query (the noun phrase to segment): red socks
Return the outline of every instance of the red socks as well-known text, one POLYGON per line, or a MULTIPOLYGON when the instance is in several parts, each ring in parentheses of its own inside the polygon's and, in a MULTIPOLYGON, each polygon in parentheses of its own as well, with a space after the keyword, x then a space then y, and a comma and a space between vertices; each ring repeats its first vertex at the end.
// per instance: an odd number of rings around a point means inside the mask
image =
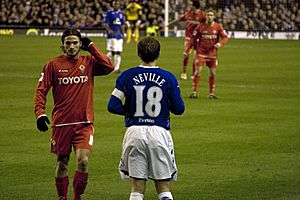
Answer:
MULTIPOLYGON (((209 94, 214 94, 215 90, 215 76, 210 76, 209 79, 209 94)), ((198 85, 200 81, 200 76, 196 75, 194 75, 193 86, 193 92, 197 92, 198 88, 198 85)))
MULTIPOLYGON (((87 184, 88 177, 88 173, 84 173, 77 171, 75 173, 73 184, 73 200, 81 200, 81 196, 84 192, 87 184)), ((67 200, 68 190, 69 180, 68 176, 64 176, 66 177, 56 177, 55 179, 57 192, 58 194, 58 200, 67 200)))
POLYGON ((73 200, 81 200, 81 196, 84 192, 87 184, 88 177, 88 173, 85 173, 77 171, 75 173, 73 184, 73 200))
POLYGON ((64 176, 66 177, 56 177, 55 179, 57 192, 58 194, 58 199, 61 200, 67 200, 68 188, 69 183, 69 179, 68 176, 64 176))
POLYGON ((196 67, 195 65, 195 61, 194 59, 192 66, 192 73, 194 76, 196 67))

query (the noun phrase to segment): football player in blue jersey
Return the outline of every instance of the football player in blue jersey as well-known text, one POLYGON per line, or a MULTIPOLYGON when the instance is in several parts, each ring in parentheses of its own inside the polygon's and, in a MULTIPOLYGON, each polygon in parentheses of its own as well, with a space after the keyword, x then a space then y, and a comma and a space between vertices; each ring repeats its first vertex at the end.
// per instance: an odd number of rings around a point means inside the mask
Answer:
POLYGON ((120 9, 120 1, 116 0, 112 2, 113 8, 114 9, 109 10, 105 13, 104 20, 104 26, 107 30, 106 34, 107 38, 107 51, 108 51, 107 55, 110 59, 114 61, 114 72, 119 73, 120 73, 121 55, 121 53, 123 49, 123 36, 125 29, 125 14, 120 9))
POLYGON ((119 168, 122 178, 130 178, 131 182, 131 189, 130 200, 142 200, 146 187, 146 181, 150 179, 154 180, 157 193, 160 200, 173 200, 171 190, 170 181, 176 180, 177 174, 177 169, 174 154, 173 140, 170 131, 170 112, 176 115, 180 115, 184 113, 185 107, 181 95, 177 80, 173 74, 158 67, 156 63, 160 53, 160 44, 154 37, 147 37, 138 42, 138 55, 141 61, 139 66, 126 70, 117 78, 115 88, 113 91, 108 104, 108 112, 125 116, 125 126, 128 127, 125 134, 122 147, 122 153, 119 168), (124 104, 121 102, 125 98, 124 104))

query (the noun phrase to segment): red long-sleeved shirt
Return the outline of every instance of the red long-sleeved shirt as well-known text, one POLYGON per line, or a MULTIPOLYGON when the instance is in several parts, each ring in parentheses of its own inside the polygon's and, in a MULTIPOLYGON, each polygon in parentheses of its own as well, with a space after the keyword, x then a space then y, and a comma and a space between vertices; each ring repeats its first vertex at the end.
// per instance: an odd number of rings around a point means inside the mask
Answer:
POLYGON ((226 44, 228 41, 228 37, 223 28, 219 23, 214 22, 212 25, 208 25, 207 23, 203 23, 198 26, 195 30, 193 34, 193 42, 197 53, 209 58, 216 59, 217 57, 217 49, 214 45, 218 43, 222 46, 226 44))
POLYGON ((192 37, 192 35, 195 29, 200 23, 204 23, 206 18, 205 19, 205 14, 202 10, 198 10, 196 11, 188 11, 184 13, 184 14, 180 16, 179 21, 186 21, 186 26, 185 33, 186 37, 192 37))
POLYGON ((84 123, 93 123, 94 119, 93 96, 94 76, 106 75, 113 71, 114 68, 112 63, 109 58, 92 44, 90 47, 90 55, 86 56, 80 55, 78 59, 70 58, 64 55, 55 58, 49 61, 45 66, 42 73, 36 88, 34 100, 34 106, 35 116, 38 117, 45 114, 46 102, 46 97, 49 90, 52 86, 52 90, 54 102, 54 106, 52 114, 52 126, 60 126, 84 123))

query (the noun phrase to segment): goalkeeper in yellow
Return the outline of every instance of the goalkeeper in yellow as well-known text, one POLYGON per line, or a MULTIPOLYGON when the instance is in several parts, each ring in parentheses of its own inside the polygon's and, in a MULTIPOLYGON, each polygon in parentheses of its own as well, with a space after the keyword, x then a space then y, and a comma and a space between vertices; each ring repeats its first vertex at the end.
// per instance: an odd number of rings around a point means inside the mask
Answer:
POLYGON ((126 20, 127 30, 127 42, 128 44, 131 40, 132 34, 132 29, 134 29, 135 42, 137 42, 139 38, 139 27, 141 23, 140 16, 141 18, 142 12, 142 8, 137 2, 137 0, 133 0, 132 2, 127 5, 125 13, 127 21, 126 20))

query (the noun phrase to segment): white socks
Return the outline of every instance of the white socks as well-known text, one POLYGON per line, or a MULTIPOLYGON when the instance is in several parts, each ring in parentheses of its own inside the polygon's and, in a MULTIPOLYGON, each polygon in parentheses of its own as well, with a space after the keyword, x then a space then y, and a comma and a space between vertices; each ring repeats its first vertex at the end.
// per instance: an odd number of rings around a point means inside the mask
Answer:
POLYGON ((110 50, 107 54, 108 57, 111 61, 113 58, 114 62, 114 71, 118 71, 120 67, 121 59, 121 55, 119 54, 114 54, 113 56, 113 54, 110 50))
MULTIPOLYGON (((171 192, 163 192, 159 194, 158 195, 159 200, 173 200, 173 197, 171 192)), ((144 195, 140 193, 136 192, 131 192, 130 197, 130 199, 128 200, 143 200, 144 195)))
POLYGON ((158 195, 159 200, 173 200, 173 198, 171 192, 163 192, 159 194, 158 195))
POLYGON ((115 71, 119 70, 121 61, 121 56, 119 54, 115 54, 114 57, 114 64, 115 70, 114 68, 115 71))
POLYGON ((144 195, 140 193, 136 192, 131 192, 130 197, 130 199, 128 200, 143 200, 144 195))
POLYGON ((112 57, 112 52, 110 51, 107 53, 107 56, 111 61, 112 57))

